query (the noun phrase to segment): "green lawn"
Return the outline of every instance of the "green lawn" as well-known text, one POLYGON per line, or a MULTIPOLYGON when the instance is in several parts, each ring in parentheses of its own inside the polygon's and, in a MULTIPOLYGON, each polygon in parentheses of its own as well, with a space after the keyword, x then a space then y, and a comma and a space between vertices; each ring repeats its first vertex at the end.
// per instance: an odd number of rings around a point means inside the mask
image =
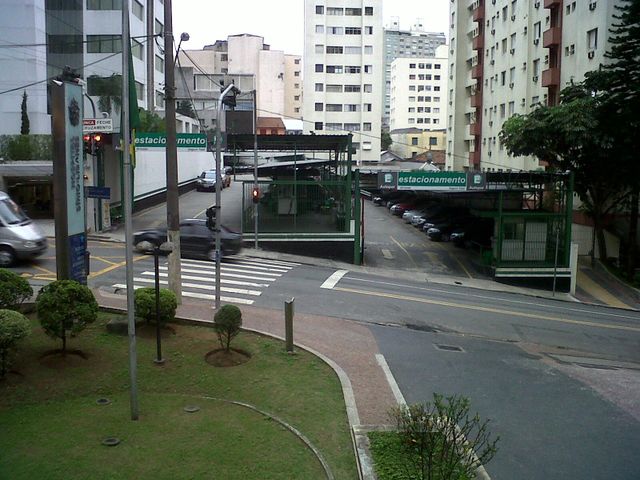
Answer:
POLYGON ((161 367, 154 365, 155 339, 138 337, 140 421, 130 421, 128 385, 128 338, 108 334, 105 329, 106 316, 102 315, 99 321, 70 342, 69 347, 80 349, 89 355, 88 359, 71 358, 64 366, 41 360, 41 354, 59 345, 45 336, 35 321, 33 334, 22 343, 15 364, 20 375, 11 374, 0 386, 0 478, 23 479, 45 478, 50 479, 148 479, 206 478, 235 479, 320 479, 324 476, 320 464, 300 440, 276 422, 246 408, 202 397, 214 397, 248 403, 283 419, 300 431, 320 450, 337 479, 357 479, 357 474, 340 383, 331 369, 314 356, 301 351, 295 356, 285 354, 281 342, 249 334, 241 334, 233 344, 251 353, 253 358, 244 365, 228 368, 214 368, 204 361, 205 354, 218 346, 215 334, 208 328, 175 326, 176 334, 162 340, 167 364, 161 367), (110 435, 123 440, 118 447, 104 447, 99 442, 110 435), (198 405, 202 410, 191 415, 182 411, 185 405, 198 405), (98 406, 95 400, 104 396, 113 401, 109 406, 98 406))

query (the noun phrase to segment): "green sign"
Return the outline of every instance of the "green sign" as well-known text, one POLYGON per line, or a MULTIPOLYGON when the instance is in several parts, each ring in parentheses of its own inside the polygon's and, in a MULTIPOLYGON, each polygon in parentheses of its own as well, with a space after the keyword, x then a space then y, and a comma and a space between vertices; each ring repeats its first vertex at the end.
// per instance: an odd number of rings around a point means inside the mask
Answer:
POLYGON ((398 177, 397 190, 426 190, 449 191, 463 191, 467 189, 467 174, 463 172, 399 172, 398 177))
MULTIPOLYGON (((135 146, 136 150, 145 150, 162 149, 166 147, 166 137, 164 133, 136 133, 135 146)), ((189 134, 181 133, 177 135, 177 148, 181 150, 196 151, 206 151, 207 143, 206 134, 189 134)))

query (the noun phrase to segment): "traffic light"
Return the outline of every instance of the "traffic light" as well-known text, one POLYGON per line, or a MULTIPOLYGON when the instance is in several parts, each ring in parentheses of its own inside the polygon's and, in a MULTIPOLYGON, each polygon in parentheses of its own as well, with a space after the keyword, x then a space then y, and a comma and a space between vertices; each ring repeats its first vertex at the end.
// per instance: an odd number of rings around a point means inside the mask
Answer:
POLYGON ((207 219, 206 221, 206 225, 210 230, 214 230, 215 229, 216 207, 212 206, 206 209, 206 215, 207 219))
POLYGON ((97 133, 93 135, 93 150, 94 154, 98 152, 101 152, 104 148, 105 137, 101 134, 97 133))
POLYGON ((99 152, 103 151, 105 142, 105 136, 99 132, 95 134, 83 134, 83 149, 85 154, 95 155, 99 152))
POLYGON ((258 187, 254 187, 252 191, 252 200, 255 204, 259 203, 260 199, 260 191, 258 187))
POLYGON ((92 136, 87 134, 83 135, 83 150, 85 154, 91 154, 93 153, 92 136))

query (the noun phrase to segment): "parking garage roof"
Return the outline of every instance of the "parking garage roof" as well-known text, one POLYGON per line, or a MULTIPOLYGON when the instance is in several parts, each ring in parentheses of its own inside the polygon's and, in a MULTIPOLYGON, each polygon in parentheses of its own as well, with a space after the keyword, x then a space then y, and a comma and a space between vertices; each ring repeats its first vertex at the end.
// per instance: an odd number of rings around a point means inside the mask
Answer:
MULTIPOLYGON (((277 151, 331 151, 346 152, 352 135, 257 135, 258 150, 277 151)), ((246 150, 253 150, 254 146, 254 134, 229 134, 227 137, 227 145, 229 149, 246 150)))

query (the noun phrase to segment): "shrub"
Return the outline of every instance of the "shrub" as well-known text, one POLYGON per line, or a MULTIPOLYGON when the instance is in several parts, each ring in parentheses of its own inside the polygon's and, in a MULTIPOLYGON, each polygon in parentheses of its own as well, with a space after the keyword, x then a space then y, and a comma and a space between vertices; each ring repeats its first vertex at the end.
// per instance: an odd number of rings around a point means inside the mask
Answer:
POLYGON ((12 310, 4 309, 0 309, 0 379, 4 377, 10 365, 9 354, 19 340, 29 335, 31 331, 31 326, 29 320, 22 314, 12 310))
MULTIPOLYGON (((148 322, 156 320, 156 310, 155 289, 148 287, 136 289, 134 298, 135 308, 135 315, 144 319, 148 322)), ((164 324, 173 320, 175 317, 177 306, 177 299, 175 294, 171 291, 167 289, 160 289, 160 323, 164 324)))
POLYGON ((413 471, 411 478, 423 479, 434 478, 445 480, 456 480, 460 478, 475 478, 475 472, 478 467, 485 464, 492 459, 497 450, 498 437, 492 439, 488 427, 488 421, 482 422, 477 413, 473 416, 469 415, 470 401, 465 397, 455 395, 445 398, 441 395, 435 393, 433 403, 407 405, 394 408, 390 414, 396 421, 403 447, 413 471))
POLYGON ((36 307, 39 320, 46 334, 54 338, 61 338, 63 343, 62 351, 66 353, 66 332, 70 331, 72 335, 79 333, 89 324, 95 321, 97 317, 98 305, 91 290, 87 287, 73 280, 59 280, 51 283, 42 288, 36 299, 36 307))
POLYGON ((7 269, 0 269, 0 309, 6 309, 17 310, 24 300, 31 297, 34 294, 32 288, 26 279, 7 269))
POLYGON ((230 344, 232 339, 239 333, 242 322, 242 315, 240 310, 237 306, 231 305, 225 305, 214 315, 214 329, 217 333, 220 344, 227 352, 230 350, 230 344))

